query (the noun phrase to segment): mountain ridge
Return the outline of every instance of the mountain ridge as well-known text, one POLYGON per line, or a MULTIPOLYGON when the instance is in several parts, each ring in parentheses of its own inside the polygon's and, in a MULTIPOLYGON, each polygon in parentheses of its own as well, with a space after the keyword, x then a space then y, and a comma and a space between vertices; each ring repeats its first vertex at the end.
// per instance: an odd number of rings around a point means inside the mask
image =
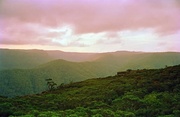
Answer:
POLYGON ((58 59, 63 59, 68 61, 77 62, 98 61, 96 60, 98 60, 104 57, 103 56, 111 55, 116 56, 114 55, 119 55, 136 54, 151 54, 155 53, 159 54, 168 53, 168 54, 173 53, 180 54, 180 52, 142 52, 124 51, 109 52, 103 53, 89 53, 71 52, 66 52, 58 50, 57 51, 53 50, 40 50, 36 49, 28 50, 10 49, 0 49, 0 70, 9 69, 17 69, 15 68, 22 69, 28 69, 33 68, 51 61, 58 59))
MULTIPOLYGON (((135 52, 137 53, 131 52, 115 52, 111 53, 105 53, 98 55, 98 59, 97 59, 93 61, 80 61, 82 62, 74 61, 69 61, 61 59, 51 60, 42 64, 38 63, 41 61, 36 61, 39 65, 35 67, 26 69, 25 68, 21 69, 20 68, 16 69, 14 68, 12 69, 0 70, 0 84, 1 88, 0 89, 0 93, 5 96, 10 96, 10 97, 14 96, 31 94, 38 93, 42 91, 47 89, 47 85, 46 84, 45 79, 51 78, 52 79, 59 85, 63 83, 65 83, 81 81, 91 78, 105 77, 107 76, 116 74, 119 71, 123 71, 129 69, 135 70, 136 69, 148 69, 163 68, 166 66, 170 66, 180 64, 180 53, 147 53, 135 52)), ((39 51, 34 50, 39 56, 39 51)), ((13 57, 9 58, 13 60, 13 57)), ((30 54, 33 55, 35 54, 30 54)))

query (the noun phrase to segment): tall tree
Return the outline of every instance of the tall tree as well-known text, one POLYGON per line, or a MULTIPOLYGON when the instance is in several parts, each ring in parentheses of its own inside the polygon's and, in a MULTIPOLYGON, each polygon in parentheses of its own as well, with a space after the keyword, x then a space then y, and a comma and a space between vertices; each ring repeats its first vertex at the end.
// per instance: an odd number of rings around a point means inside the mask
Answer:
POLYGON ((56 85, 58 85, 51 79, 46 79, 47 84, 48 88, 50 91, 54 90, 56 85))

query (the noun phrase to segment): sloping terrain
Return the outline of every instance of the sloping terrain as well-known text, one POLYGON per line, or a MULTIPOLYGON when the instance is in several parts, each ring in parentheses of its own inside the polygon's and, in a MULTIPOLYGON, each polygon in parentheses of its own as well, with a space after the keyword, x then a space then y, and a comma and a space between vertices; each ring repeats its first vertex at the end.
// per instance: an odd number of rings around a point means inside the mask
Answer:
POLYGON ((101 76, 106 76, 113 72, 114 69, 110 69, 107 65, 99 64, 91 62, 79 62, 81 63, 74 62, 70 62, 63 60, 56 60, 45 64, 33 69, 22 69, 4 70, 0 71, 0 84, 1 88, 0 90, 0 94, 4 96, 14 96, 38 93, 42 91, 47 89, 46 83, 45 79, 52 78, 59 86, 61 83, 65 83, 81 81, 86 79, 93 78, 101 76))
POLYGON ((0 70, 9 69, 27 69, 36 67, 39 65, 44 64, 51 61, 58 59, 61 59, 69 61, 78 62, 91 61, 96 59, 102 54, 90 53, 81 53, 71 52, 55 51, 37 50, 24 50, 6 49, 0 49, 0 70))
POLYGON ((101 56, 101 53, 85 53, 71 52, 56 51, 50 50, 52 51, 45 51, 49 54, 48 55, 55 59, 61 59, 74 62, 82 62, 89 61, 93 61, 97 59, 101 56))
POLYGON ((0 49, 0 70, 9 69, 21 68, 22 69, 32 68, 37 66, 43 64, 52 60, 54 60, 53 58, 48 55, 45 51, 39 50, 14 50, 4 49, 0 49))
POLYGON ((85 53, 69 52, 57 51, 37 50, 16 50, 4 49, 0 49, 0 70, 13 69, 31 69, 48 62, 53 61, 58 59, 62 59, 67 61, 76 62, 94 62, 121 68, 118 70, 125 70, 128 68, 134 69, 141 68, 161 68, 165 66, 166 65, 176 65, 180 63, 180 53, 176 52, 165 52, 153 53, 137 52, 119 51, 115 52, 99 53, 85 53))
POLYGON ((180 65, 176 65, 178 66, 169 67, 162 69, 153 69, 133 70, 129 70, 125 72, 120 72, 119 75, 111 76, 104 78, 100 78, 90 79, 85 81, 67 84, 58 86, 58 88, 51 91, 47 91, 40 94, 32 95, 28 95, 20 97, 11 98, 11 99, 3 97, 0 98, 0 116, 5 116, 12 115, 17 116, 44 117, 54 116, 55 117, 80 117, 78 116, 87 117, 91 116, 98 117, 137 117, 135 116, 142 117, 179 117, 180 115, 180 65))
POLYGON ((119 68, 119 70, 125 70, 129 68, 130 69, 136 69, 151 68, 149 69, 156 68, 162 68, 166 66, 166 65, 169 66, 180 64, 180 53, 172 52, 161 52, 153 53, 135 52, 131 52, 121 51, 119 52, 115 52, 107 53, 103 55, 98 59, 95 61, 101 62, 106 64, 110 64, 114 66, 118 66, 119 68))
POLYGON ((41 92, 47 89, 46 83, 45 79, 52 78, 59 86, 61 83, 65 83, 81 81, 91 78, 94 78, 103 77, 116 74, 117 71, 120 71, 130 69, 137 69, 152 68, 150 69, 158 68, 162 68, 166 66, 170 66, 180 64, 180 53, 150 53, 130 52, 116 52, 112 53, 107 53, 101 54, 97 60, 86 62, 72 62, 64 60, 55 60, 38 66, 32 69, 17 69, 1 70, 0 73, 0 94, 4 96, 8 96, 10 97, 14 96, 32 94, 41 92))

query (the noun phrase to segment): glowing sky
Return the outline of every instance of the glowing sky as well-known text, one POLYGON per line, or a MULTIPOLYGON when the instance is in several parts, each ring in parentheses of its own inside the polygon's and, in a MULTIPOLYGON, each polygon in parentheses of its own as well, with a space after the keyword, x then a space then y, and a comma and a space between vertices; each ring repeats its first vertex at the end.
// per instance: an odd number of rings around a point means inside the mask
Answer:
POLYGON ((150 52, 155 51, 155 52, 164 51, 176 51, 180 52, 180 0, 0 0, 0 48, 23 49, 34 49, 57 50, 69 51, 88 52, 101 52, 125 50, 132 51, 146 51, 150 52))

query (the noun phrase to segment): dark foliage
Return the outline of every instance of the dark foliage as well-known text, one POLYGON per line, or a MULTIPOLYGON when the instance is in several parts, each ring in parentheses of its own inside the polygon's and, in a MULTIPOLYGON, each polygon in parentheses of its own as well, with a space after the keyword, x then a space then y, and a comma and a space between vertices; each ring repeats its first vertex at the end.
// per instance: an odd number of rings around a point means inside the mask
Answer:
POLYGON ((54 90, 56 85, 58 85, 51 79, 45 79, 47 83, 48 89, 50 91, 54 90))
POLYGON ((59 117, 57 116, 66 117, 105 117, 168 117, 180 117, 180 65, 171 67, 167 67, 164 69, 156 69, 130 70, 126 71, 123 75, 110 76, 105 78, 101 78, 91 79, 85 81, 68 84, 61 84, 57 89, 49 91, 43 92, 42 94, 30 95, 20 97, 10 98, 0 97, 0 116, 6 116, 11 115, 15 116, 46 117, 52 116, 59 117))

